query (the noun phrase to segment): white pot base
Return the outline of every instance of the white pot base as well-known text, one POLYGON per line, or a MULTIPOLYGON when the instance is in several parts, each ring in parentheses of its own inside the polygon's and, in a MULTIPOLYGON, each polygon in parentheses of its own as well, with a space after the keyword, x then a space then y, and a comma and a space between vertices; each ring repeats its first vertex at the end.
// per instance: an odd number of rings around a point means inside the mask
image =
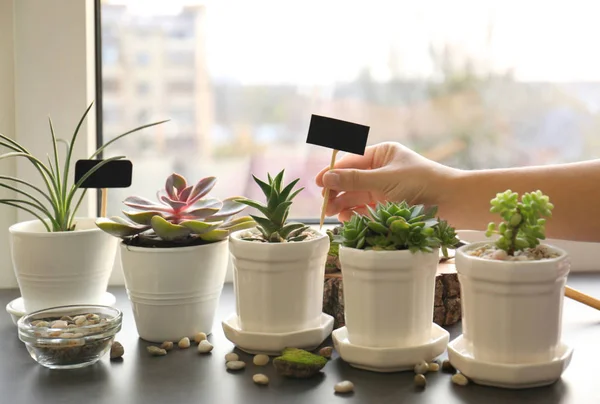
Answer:
MULTIPOLYGON (((6 307, 6 311, 10 314, 13 322, 16 326, 19 319, 26 314, 23 297, 18 297, 20 298, 15 299, 8 303, 6 307)), ((100 305, 109 306, 113 307, 116 302, 116 298, 112 293, 106 292, 101 299, 100 305)))
POLYGON ((549 362, 530 364, 499 364, 479 361, 475 359, 470 351, 467 343, 461 334, 448 345, 448 354, 451 364, 468 378, 477 384, 488 386, 512 389, 520 389, 538 387, 549 385, 558 381, 572 359, 573 349, 562 343, 558 349, 556 358, 549 362))
POLYGON ((348 334, 346 326, 332 332, 332 337, 335 348, 341 358, 352 366, 356 368, 377 372, 396 372, 409 370, 413 370, 415 365, 422 361, 430 361, 442 354, 446 349, 449 339, 449 334, 446 330, 432 322, 431 340, 425 344, 411 347, 395 348, 377 348, 354 345, 348 339, 348 334))
POLYGON ((319 327, 288 333, 258 333, 242 331, 240 327, 237 314, 234 313, 222 322, 223 331, 227 339, 232 342, 241 350, 250 354, 264 354, 272 356, 280 355, 282 350, 287 347, 291 347, 309 350, 314 350, 330 335, 333 329, 334 320, 332 316, 322 313, 319 327))

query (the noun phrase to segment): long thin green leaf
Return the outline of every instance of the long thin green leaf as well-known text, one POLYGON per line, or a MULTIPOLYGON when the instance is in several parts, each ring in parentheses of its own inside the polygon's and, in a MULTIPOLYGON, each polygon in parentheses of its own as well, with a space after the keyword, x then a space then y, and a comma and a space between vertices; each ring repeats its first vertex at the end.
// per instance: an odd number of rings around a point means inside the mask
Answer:
POLYGON ((22 150, 13 146, 9 144, 4 142, 0 142, 0 146, 3 146, 11 150, 18 152, 23 152, 22 150))
MULTIPOLYGON (((12 154, 12 156, 20 156, 27 157, 34 166, 37 169, 45 183, 50 195, 51 200, 51 205, 55 213, 56 218, 60 216, 60 204, 58 199, 59 195, 55 193, 50 185, 50 181, 54 185, 54 189, 57 191, 52 173, 48 173, 48 169, 24 147, 12 139, 0 133, 0 138, 9 143, 0 142, 0 145, 4 146, 20 154, 12 154), (46 175, 47 172, 51 178, 49 179, 46 175), (45 174, 43 169, 45 169, 46 173, 45 174)), ((47 195, 42 192, 45 196, 47 195)), ((11 157, 7 155, 6 157, 11 157)))
POLYGON ((69 168, 74 146, 78 133, 87 115, 93 106, 94 102, 92 102, 88 107, 80 119, 72 136, 71 141, 68 145, 68 149, 65 161, 63 173, 62 196, 62 202, 66 201, 67 183, 69 172, 69 168))
POLYGON ((53 224, 53 226, 55 221, 54 219, 49 211, 43 205, 39 205, 33 202, 27 201, 28 200, 14 199, 0 199, 1 204, 2 203, 12 203, 19 204, 19 203, 27 205, 32 207, 35 208, 48 217, 53 224))
POLYGON ((278 192, 281 190, 281 186, 284 174, 284 170, 283 170, 277 174, 273 181, 274 183, 274 187, 278 192))
POLYGON ((299 178, 294 180, 290 183, 281 191, 280 195, 280 199, 285 201, 288 197, 293 188, 297 183, 300 179, 299 178))
POLYGON ((51 232, 51 230, 47 223, 37 214, 33 211, 25 207, 19 205, 15 203, 13 203, 3 200, 0 199, 0 203, 2 203, 16 208, 21 209, 31 214, 41 221, 43 225, 44 225, 48 232, 51 232))
POLYGON ((52 179, 53 174, 40 160, 28 153, 18 152, 13 152, 0 155, 0 160, 5 158, 14 157, 24 157, 30 160, 31 163, 37 168, 41 175, 50 193, 51 197, 57 204, 57 200, 55 198, 56 194, 55 193, 56 189, 51 186, 51 181, 49 181, 47 175, 52 179))
POLYGON ((0 139, 2 139, 8 142, 13 145, 11 148, 16 149, 16 150, 30 154, 26 149, 17 142, 7 136, 0 133, 0 139))
POLYGON ((41 201, 26 191, 23 190, 6 184, 0 183, 0 187, 6 188, 11 190, 19 194, 26 196, 37 203, 39 208, 43 210, 45 214, 49 217, 53 217, 52 216, 49 210, 45 207, 41 201))
POLYGON ((259 186, 267 199, 270 197, 271 191, 271 186, 258 178, 256 176, 252 175, 252 176, 255 181, 259 186))
POLYGON ((128 135, 146 128, 154 126, 170 121, 171 120, 164 120, 157 122, 153 123, 144 125, 124 133, 114 138, 96 150, 89 158, 89 159, 93 159, 101 153, 107 147, 116 141, 128 135))
POLYGON ((15 177, 10 176, 0 175, 0 180, 8 180, 16 182, 21 184, 26 185, 35 190, 38 192, 52 204, 53 203, 52 201, 44 191, 37 187, 29 183, 28 182, 15 177))
POLYGON ((67 224, 67 228, 71 228, 72 223, 74 220, 76 216, 78 210, 87 192, 87 189, 82 189, 82 193, 71 214, 71 210, 67 210, 67 215, 68 219, 67 224))
POLYGON ((55 180, 58 190, 58 194, 61 195, 61 183, 60 168, 59 157, 57 147, 57 141, 54 130, 51 118, 48 116, 49 123, 52 139, 54 158, 55 163, 54 164, 56 168, 54 182, 55 180))

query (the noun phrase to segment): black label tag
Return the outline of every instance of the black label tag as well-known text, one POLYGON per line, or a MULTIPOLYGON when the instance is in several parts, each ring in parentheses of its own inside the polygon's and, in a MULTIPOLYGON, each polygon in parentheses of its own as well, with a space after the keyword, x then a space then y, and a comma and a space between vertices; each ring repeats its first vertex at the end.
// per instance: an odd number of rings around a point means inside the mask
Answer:
MULTIPOLYGON (((114 160, 105 164, 92 173, 82 184, 80 188, 126 188, 131 186, 132 178, 132 163, 128 160, 114 160)), ((75 167, 75 184, 94 167, 104 160, 77 160, 75 167)))
POLYGON ((306 143, 318 145, 333 149, 347 152, 355 154, 364 155, 370 127, 363 125, 312 114, 306 143))

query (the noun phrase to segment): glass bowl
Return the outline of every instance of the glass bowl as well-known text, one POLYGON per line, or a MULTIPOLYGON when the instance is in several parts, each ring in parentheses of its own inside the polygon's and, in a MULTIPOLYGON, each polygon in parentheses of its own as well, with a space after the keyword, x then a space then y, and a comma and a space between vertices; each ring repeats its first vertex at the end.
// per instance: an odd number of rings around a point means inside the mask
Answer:
POLYGON ((109 351, 115 336, 121 330, 122 320, 122 311, 109 306, 93 305, 72 305, 50 308, 34 312, 20 318, 18 322, 18 329, 19 339, 24 342, 32 358, 45 367, 56 369, 67 369, 78 368, 90 365, 96 362, 109 351))

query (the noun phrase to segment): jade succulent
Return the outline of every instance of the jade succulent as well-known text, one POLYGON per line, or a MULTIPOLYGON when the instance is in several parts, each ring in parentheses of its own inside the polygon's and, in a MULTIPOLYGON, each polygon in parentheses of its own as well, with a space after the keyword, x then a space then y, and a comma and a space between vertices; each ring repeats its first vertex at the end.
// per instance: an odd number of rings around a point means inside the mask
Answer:
POLYGON ((546 238, 545 233, 546 217, 551 217, 553 206, 548 197, 538 190, 534 192, 523 194, 520 200, 518 194, 510 189, 498 194, 490 201, 491 205, 490 212, 499 214, 503 220, 498 224, 493 222, 489 223, 486 234, 487 238, 497 233, 499 237, 495 243, 496 248, 506 251, 509 256, 514 256, 515 252, 538 246, 541 240, 546 238))
POLYGON ((267 173, 268 183, 261 180, 253 175, 254 180, 260 187, 266 198, 266 204, 261 203, 250 199, 240 199, 239 202, 252 207, 256 209, 264 215, 264 217, 250 215, 256 223, 260 234, 255 237, 244 237, 243 239, 250 241, 256 241, 276 243, 279 242, 296 242, 304 240, 307 236, 304 232, 309 228, 302 223, 294 222, 287 222, 288 217, 293 198, 299 194, 304 188, 293 190, 299 179, 296 179, 283 187, 283 183, 284 169, 274 177, 267 173))
POLYGON ((101 218, 96 221, 98 227, 109 234, 123 239, 130 245, 162 247, 197 245, 224 240, 234 231, 255 227, 256 223, 250 216, 233 217, 247 207, 240 202, 241 197, 233 197, 222 200, 205 197, 212 189, 216 183, 216 177, 205 177, 193 185, 189 185, 183 176, 174 173, 167 178, 164 190, 157 193, 158 203, 139 196, 130 196, 122 203, 135 210, 123 211, 126 219, 119 217, 101 218))
POLYGON ((405 201, 398 203, 389 202, 383 203, 378 203, 375 208, 367 206, 370 215, 362 215, 355 212, 350 220, 344 223, 341 233, 341 244, 347 247, 370 250, 409 250, 414 253, 420 251, 428 253, 432 252, 434 248, 441 248, 443 253, 447 257, 447 248, 454 248, 459 242, 454 229, 445 221, 435 217, 437 213, 437 206, 427 209, 422 205, 410 205, 405 201))

